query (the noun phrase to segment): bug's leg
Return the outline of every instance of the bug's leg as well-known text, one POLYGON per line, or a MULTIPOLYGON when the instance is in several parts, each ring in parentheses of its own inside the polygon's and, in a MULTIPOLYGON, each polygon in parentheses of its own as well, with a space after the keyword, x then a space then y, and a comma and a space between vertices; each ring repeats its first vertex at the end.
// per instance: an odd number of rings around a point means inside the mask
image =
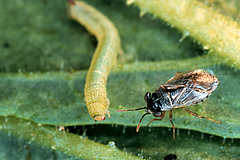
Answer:
POLYGON ((140 131, 139 130, 142 119, 146 116, 144 115, 151 114, 148 112, 146 113, 142 116, 136 129, 136 132, 140 131))
POLYGON ((204 117, 200 115, 185 108, 182 108, 190 114, 196 117, 201 118, 207 119, 216 123, 223 123, 221 121, 217 121, 208 117, 204 117))
POLYGON ((172 110, 170 110, 169 113, 169 119, 173 127, 173 140, 175 140, 175 127, 172 121, 172 110))
POLYGON ((149 124, 156 120, 159 120, 160 121, 164 118, 165 112, 162 112, 161 117, 160 115, 160 119, 155 118, 150 121, 147 125, 147 126, 151 125, 149 124))

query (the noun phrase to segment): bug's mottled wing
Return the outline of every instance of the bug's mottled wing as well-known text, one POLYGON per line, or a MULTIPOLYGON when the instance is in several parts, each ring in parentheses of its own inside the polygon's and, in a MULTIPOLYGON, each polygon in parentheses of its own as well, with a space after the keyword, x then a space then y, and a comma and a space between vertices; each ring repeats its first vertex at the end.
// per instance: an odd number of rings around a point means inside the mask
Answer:
POLYGON ((176 73, 176 75, 171 78, 166 82, 165 81, 164 86, 167 86, 173 88, 177 88, 182 86, 182 87, 191 79, 192 79, 191 73, 192 73, 195 71, 193 70, 189 71, 187 71, 176 73))
POLYGON ((183 73, 178 74, 165 83, 164 86, 169 94, 171 98, 172 102, 174 108, 185 107, 185 106, 194 105, 207 99, 216 88, 219 83, 218 78, 212 74, 211 74, 207 71, 206 71, 199 69, 191 72, 183 73))
POLYGON ((172 100, 173 108, 178 108, 187 106, 194 105, 203 101, 209 97, 211 93, 210 92, 206 92, 203 90, 199 90, 198 88, 194 88, 194 86, 191 87, 187 88, 183 88, 177 89, 174 91, 170 92, 170 96, 172 100))

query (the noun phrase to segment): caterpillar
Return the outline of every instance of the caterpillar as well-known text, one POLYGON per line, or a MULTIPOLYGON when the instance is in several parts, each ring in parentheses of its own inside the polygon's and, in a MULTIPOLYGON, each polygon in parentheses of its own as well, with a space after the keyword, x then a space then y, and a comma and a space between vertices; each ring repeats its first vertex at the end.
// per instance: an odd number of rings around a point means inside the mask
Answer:
POLYGON ((74 20, 78 22, 85 27, 89 32, 91 34, 95 36, 98 42, 97 47, 94 54, 87 74, 84 92, 85 96, 85 99, 89 114, 95 121, 105 120, 105 114, 108 114, 108 117, 110 117, 110 113, 108 110, 110 103, 107 97, 106 85, 107 83, 107 78, 113 65, 115 65, 117 60, 117 54, 122 52, 120 38, 117 30, 113 23, 105 16, 94 8, 86 3, 81 1, 77 1, 69 0, 68 11, 69 17, 74 20))

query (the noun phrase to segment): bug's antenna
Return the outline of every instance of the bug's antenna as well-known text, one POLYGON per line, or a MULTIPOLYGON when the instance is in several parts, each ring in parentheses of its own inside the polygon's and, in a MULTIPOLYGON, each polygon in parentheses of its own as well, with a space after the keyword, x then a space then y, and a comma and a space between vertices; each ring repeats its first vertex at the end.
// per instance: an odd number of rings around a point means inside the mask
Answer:
POLYGON ((135 111, 145 109, 148 107, 142 107, 144 108, 131 109, 121 110, 117 110, 117 112, 132 111, 135 111))
POLYGON ((146 113, 142 116, 136 129, 136 132, 140 131, 139 130, 142 119, 146 116, 144 115, 150 114, 152 114, 148 112, 146 113))

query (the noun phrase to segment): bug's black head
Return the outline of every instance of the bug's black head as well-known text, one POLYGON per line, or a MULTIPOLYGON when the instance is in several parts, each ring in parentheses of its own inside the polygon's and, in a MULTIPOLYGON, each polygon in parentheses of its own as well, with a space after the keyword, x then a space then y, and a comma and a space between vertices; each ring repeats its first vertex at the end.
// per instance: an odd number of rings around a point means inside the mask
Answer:
POLYGON ((145 100, 147 104, 146 111, 147 112, 151 113, 152 114, 154 115, 152 116, 159 117, 160 117, 162 113, 160 108, 157 106, 155 106, 154 102, 151 95, 151 92, 147 92, 144 97, 145 100))
MULTIPOLYGON (((117 110, 117 112, 130 111, 135 111, 145 109, 146 111, 147 112, 143 115, 142 116, 136 129, 136 132, 138 132, 140 127, 141 122, 144 117, 149 114, 153 114, 153 116, 158 117, 159 117, 163 114, 162 113, 159 107, 157 106, 155 106, 154 101, 152 98, 151 93, 149 92, 147 92, 144 97, 145 100, 147 104, 147 106, 145 107, 133 109, 131 109, 117 110)), ((147 126, 152 122, 151 120, 147 126)))
POLYGON ((153 107, 154 103, 153 105, 153 101, 151 96, 151 92, 147 92, 144 97, 144 101, 145 100, 147 105, 147 109, 145 110, 150 110, 151 111, 153 107))

